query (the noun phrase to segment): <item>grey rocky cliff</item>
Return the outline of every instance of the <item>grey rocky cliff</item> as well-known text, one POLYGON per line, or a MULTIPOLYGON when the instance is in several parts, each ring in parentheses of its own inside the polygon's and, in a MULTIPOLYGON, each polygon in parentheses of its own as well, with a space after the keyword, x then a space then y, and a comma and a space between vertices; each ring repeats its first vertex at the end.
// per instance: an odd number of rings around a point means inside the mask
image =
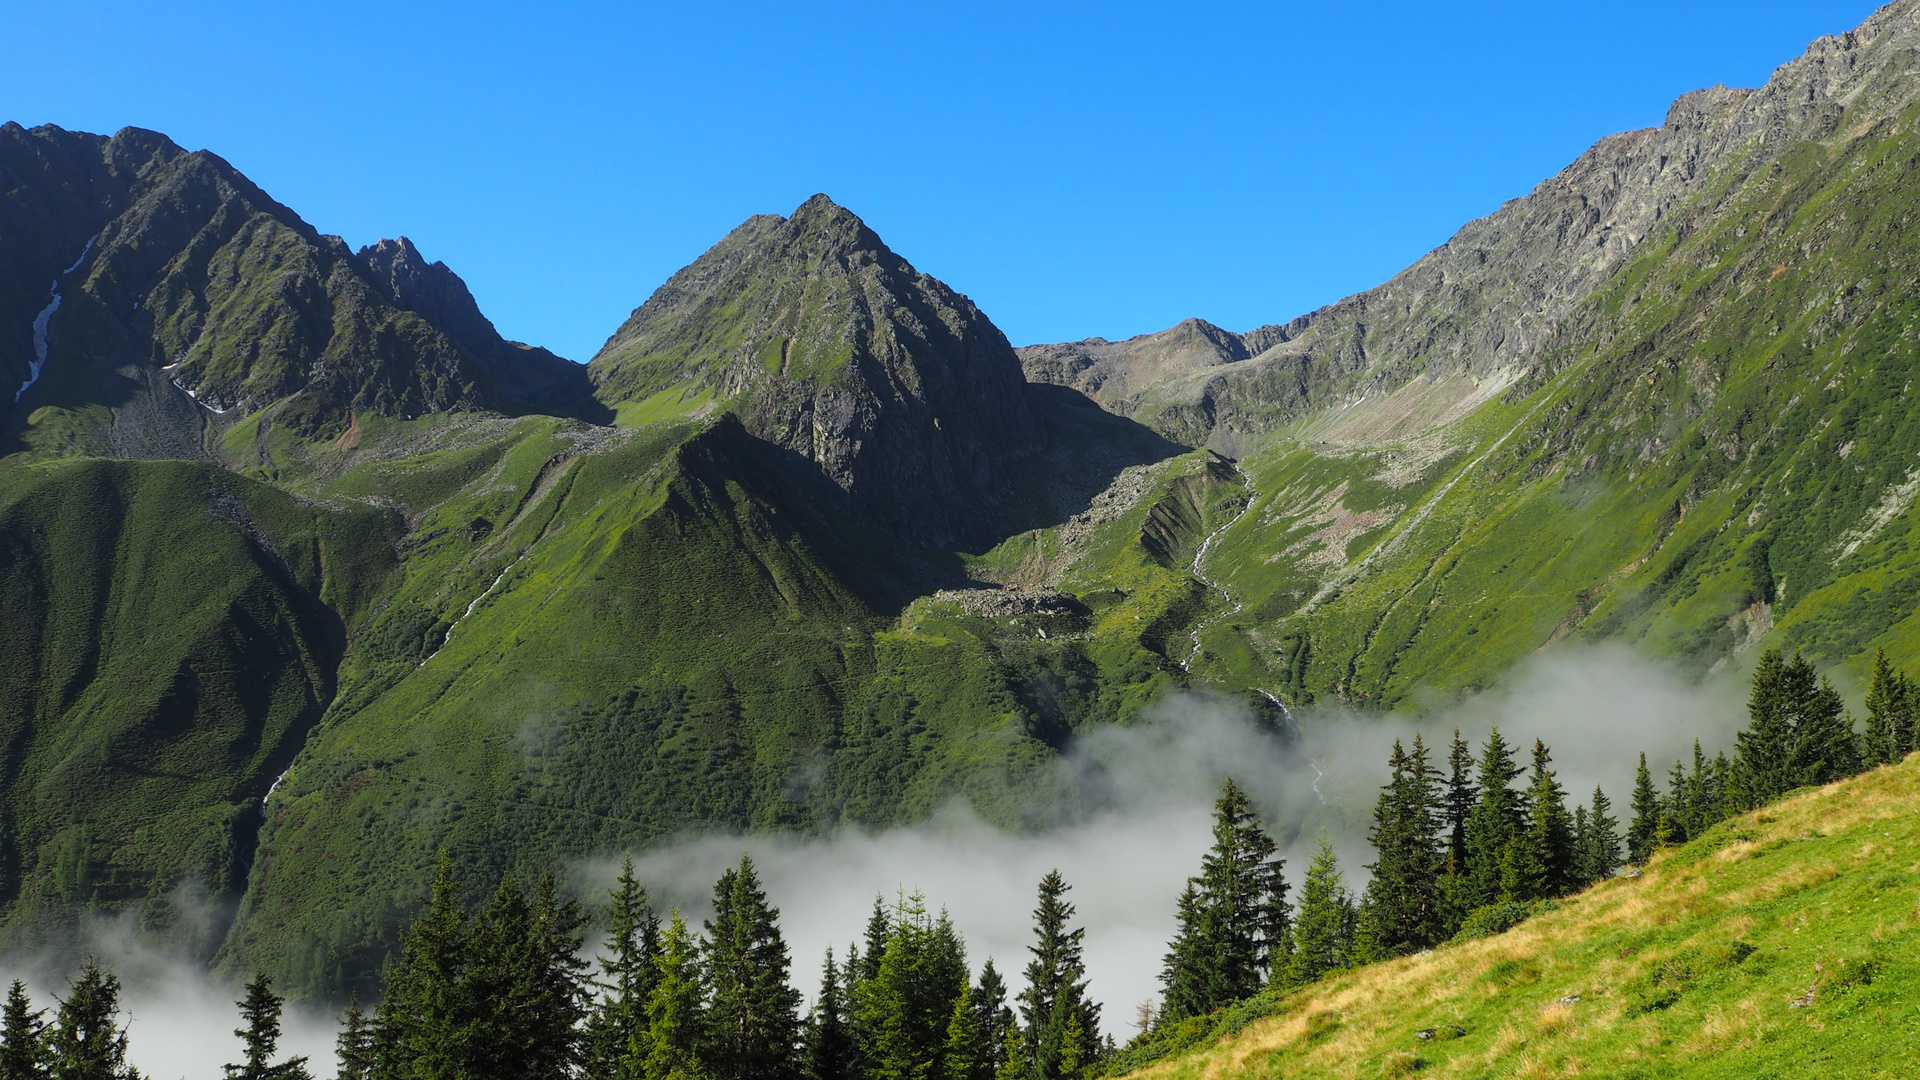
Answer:
POLYGON ((1768 167, 1792 146, 1892 117, 1920 95, 1920 0, 1904 0, 1884 7, 1854 31, 1817 40, 1756 91, 1713 87, 1675 100, 1662 126, 1608 136, 1532 192, 1463 227, 1454 237, 1382 285, 1279 325, 1236 336, 1192 319, 1171 330, 1114 344, 1100 340, 1019 349, 1029 379, 1079 387, 1112 409, 1152 424, 1170 436, 1196 443, 1267 430, 1313 410, 1395 390, 1416 377, 1512 378, 1536 364, 1584 301, 1626 264, 1646 238, 1667 227, 1678 210, 1688 218, 1720 212, 1710 195, 1734 179, 1768 167), (1196 334, 1223 342, 1215 351, 1191 347, 1196 334))

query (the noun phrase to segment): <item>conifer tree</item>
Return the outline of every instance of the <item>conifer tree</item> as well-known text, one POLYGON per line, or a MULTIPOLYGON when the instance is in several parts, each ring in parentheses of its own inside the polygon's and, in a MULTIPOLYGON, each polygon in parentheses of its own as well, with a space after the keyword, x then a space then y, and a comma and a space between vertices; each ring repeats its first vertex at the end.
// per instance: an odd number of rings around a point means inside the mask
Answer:
POLYGON ((1788 697, 1788 666, 1778 649, 1765 650, 1754 672, 1748 705, 1749 725, 1736 735, 1736 756, 1734 764, 1734 803, 1739 810, 1754 809, 1794 786, 1791 777, 1793 734, 1788 697))
POLYGON ((1588 817, 1587 839, 1582 848, 1582 887, 1611 878, 1620 867, 1618 821, 1610 815, 1611 804, 1600 787, 1595 787, 1588 817))
POLYGON ((750 857, 743 854, 738 868, 726 871, 714 887, 714 918, 707 923, 704 974, 708 989, 706 1066, 719 1080, 782 1080, 797 1074, 798 1010, 800 995, 788 986, 789 954, 778 927, 778 910, 769 905, 750 857))
POLYGON ((1684 765, 1677 758, 1668 776, 1668 793, 1662 805, 1671 832, 1663 844, 1680 844, 1690 837, 1685 826, 1691 815, 1688 800, 1688 783, 1684 765))
POLYGON ((1017 1041, 1019 1034, 1016 1018, 1007 1003, 1006 987, 991 958, 986 958, 972 994, 972 1000, 978 1019, 980 1046, 976 1055, 978 1080, 993 1080, 1006 1062, 1009 1039, 1017 1041))
POLYGON ((335 1080, 368 1080, 372 1077, 376 1059, 373 1027, 359 1004, 357 992, 352 995, 343 1017, 342 1029, 336 1041, 337 1068, 335 1080))
POLYGON ((1468 910, 1494 902, 1502 893, 1501 878, 1509 842, 1527 828, 1524 796, 1509 786, 1523 771, 1514 763, 1512 752, 1496 728, 1491 731, 1480 758, 1476 782, 1478 798, 1466 824, 1468 863, 1463 885, 1465 904, 1468 910))
POLYGON ((1082 954, 1083 928, 1068 928, 1076 909, 1064 898, 1070 887, 1056 869, 1045 876, 1039 885, 1039 903, 1034 913, 1036 943, 1028 948, 1033 958, 1026 967, 1027 988, 1020 997, 1024 1036, 1021 1048, 1021 1073, 1028 1080, 1058 1080, 1073 1075, 1066 1067, 1092 1063, 1100 1056, 1097 1041, 1099 1005, 1086 997, 1086 976, 1082 954))
POLYGON ((1257 993, 1269 969, 1271 959, 1284 937, 1289 914, 1281 860, 1272 858, 1277 846, 1265 832, 1245 795, 1230 778, 1215 806, 1214 846, 1203 859, 1202 874, 1191 880, 1180 901, 1180 930, 1165 961, 1166 1006, 1174 1019, 1207 1013, 1225 1003, 1257 993))
POLYGON ((46 1066, 47 1045, 43 1010, 35 1010, 22 981, 14 979, 9 989, 3 1015, 0 1019, 0 1080, 46 1080, 48 1073, 46 1066))
POLYGON ((865 953, 849 952, 849 968, 854 971, 860 981, 870 980, 877 975, 891 928, 882 898, 876 895, 872 912, 865 930, 865 953))
POLYGON ((1571 875, 1570 888, 1576 890, 1584 888, 1598 879, 1591 873, 1590 852, 1593 844, 1592 827, 1587 808, 1581 805, 1576 805, 1573 812, 1573 848, 1574 854, 1571 875))
POLYGON ((263 974, 257 974, 245 989, 245 996, 238 1004, 244 1025, 233 1033, 243 1041, 245 1061, 223 1067, 228 1080, 311 1080, 305 1057, 295 1057, 277 1065, 271 1063, 280 1038, 283 1000, 271 990, 271 980, 263 974))
POLYGON ((426 909, 402 935, 400 956, 386 976, 385 995, 374 1019, 375 1075, 381 1077, 452 1078, 465 1068, 467 1044, 476 1019, 462 989, 468 951, 465 913, 460 904, 450 857, 442 852, 426 909))
POLYGON ((847 1004, 842 976, 835 963, 832 948, 827 948, 824 961, 820 993, 807 1020, 804 1048, 804 1074, 808 1080, 847 1080, 854 1058, 854 1048, 847 1022, 847 1004))
POLYGON ((530 896, 509 877, 501 883, 492 900, 468 933, 465 966, 458 983, 458 997, 473 1020, 467 1027, 462 1059, 465 1076, 559 1080, 572 1075, 582 1058, 582 1022, 586 1016, 586 962, 580 959, 583 917, 577 905, 560 899, 552 876, 544 876, 530 896))
POLYGON ((137 1080, 138 1074, 126 1061, 128 1039, 120 1018, 121 985, 117 977, 90 958, 85 961, 65 1000, 61 1000, 48 1039, 48 1072, 54 1080, 137 1080))
MULTIPOLYGON (((1791 771, 1797 785, 1827 784, 1860 772, 1860 757, 1858 740, 1839 694, 1822 675, 1814 688, 1799 693, 1795 702, 1794 748, 1791 771)), ((1804 666, 1810 682, 1812 665, 1796 655, 1794 665, 1804 666)))
POLYGON ((662 937, 661 951, 655 961, 658 975, 646 1006, 647 1032, 640 1045, 634 1047, 624 1065, 630 1075, 637 1075, 646 1080, 705 1080, 709 1075, 699 1056, 702 1005, 697 944, 684 919, 675 910, 662 937))
POLYGON ((611 894, 608 912, 608 935, 597 986, 601 996, 590 1017, 586 1038, 587 1070, 592 1077, 614 1078, 620 1074, 619 1062, 645 1031, 645 1006, 658 975, 655 962, 660 946, 660 919, 651 906, 647 894, 634 877, 632 857, 628 855, 611 894))
POLYGON ((936 919, 927 914, 922 896, 916 893, 899 901, 891 918, 878 971, 858 986, 859 1029, 866 1041, 861 1049, 865 1076, 879 1078, 941 1076, 946 1072, 944 1058, 956 1000, 967 984, 963 946, 944 913, 936 919))
POLYGON ((1627 836, 1628 861, 1637 865, 1644 863, 1657 848, 1656 833, 1663 813, 1659 796, 1653 785, 1644 752, 1640 756, 1631 806, 1633 817, 1627 836))
POLYGON ((1317 853, 1307 872, 1293 929, 1293 947, 1285 985, 1298 986, 1315 981, 1327 972, 1345 966, 1355 917, 1352 901, 1346 890, 1330 838, 1322 832, 1317 853))
POLYGON ((960 994, 956 997, 946 1031, 946 1039, 942 1057, 942 1074, 946 1080, 980 1080, 983 1063, 981 1056, 981 1030, 980 1017, 974 1005, 972 988, 963 980, 960 994))
POLYGON ((1473 781, 1474 760, 1468 743, 1455 728, 1448 756, 1449 773, 1444 801, 1444 825, 1446 832, 1447 856, 1455 872, 1463 871, 1467 863, 1467 822, 1479 798, 1479 790, 1473 781))
POLYGON ((1523 835, 1529 858, 1527 900, 1563 895, 1572 889, 1574 852, 1572 823, 1565 804, 1565 792, 1550 767, 1552 755, 1544 742, 1536 739, 1531 762, 1531 780, 1527 795, 1526 829, 1523 835))
POLYGON ((1406 753, 1396 739, 1390 758, 1390 779, 1378 798, 1369 838, 1377 852, 1364 902, 1367 949, 1382 958, 1426 947, 1438 941, 1443 930, 1441 886, 1445 855, 1439 841, 1438 772, 1429 763, 1422 739, 1416 734, 1412 751, 1406 753))

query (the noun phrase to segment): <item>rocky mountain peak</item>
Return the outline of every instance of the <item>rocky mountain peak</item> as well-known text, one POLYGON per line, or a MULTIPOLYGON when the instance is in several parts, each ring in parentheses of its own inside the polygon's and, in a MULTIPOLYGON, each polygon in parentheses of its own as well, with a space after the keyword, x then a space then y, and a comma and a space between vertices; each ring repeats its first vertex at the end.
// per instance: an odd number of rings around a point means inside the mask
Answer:
POLYGON ((817 194, 785 218, 762 214, 749 219, 658 289, 603 346, 590 365, 601 399, 611 405, 675 391, 681 400, 702 395, 730 403, 750 433, 787 451, 839 490, 849 510, 914 543, 964 545, 986 537, 985 517, 1011 487, 1008 463, 1034 449, 1036 437, 1020 363, 1002 333, 967 299, 897 256, 858 216, 817 194))

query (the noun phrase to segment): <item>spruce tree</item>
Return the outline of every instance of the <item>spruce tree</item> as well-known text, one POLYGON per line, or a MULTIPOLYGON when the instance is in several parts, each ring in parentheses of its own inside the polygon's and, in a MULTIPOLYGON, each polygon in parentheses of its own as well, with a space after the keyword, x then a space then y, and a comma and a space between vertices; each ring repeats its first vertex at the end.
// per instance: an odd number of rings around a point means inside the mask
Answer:
POLYGON ((1531 860, 1528 900, 1564 895, 1573 888, 1575 854, 1572 825, 1565 803, 1565 792, 1550 767, 1552 755, 1544 742, 1536 739, 1531 762, 1531 780, 1527 795, 1526 830, 1523 835, 1531 860))
POLYGON ((1167 1006, 1174 1018, 1209 1013, 1216 1007, 1256 993, 1266 977, 1272 957, 1284 937, 1288 915, 1281 861, 1272 857, 1277 847, 1264 830, 1245 795, 1230 778, 1215 806, 1214 846, 1203 859, 1202 874, 1191 880, 1180 901, 1179 931, 1163 967, 1167 1006))
POLYGON ((596 1078, 612 1078, 620 1075, 620 1061, 645 1030, 645 1006, 658 975, 655 962, 660 946, 660 919, 651 906, 647 894, 634 877, 632 857, 628 855, 611 894, 608 912, 608 935, 596 985, 601 995, 590 1017, 586 1038, 587 1073, 596 1078))
POLYGON ((1006 987, 991 958, 986 958, 972 993, 972 1002, 979 1018, 978 1025, 980 1044, 976 1057, 978 1080, 993 1080, 1007 1061, 1007 1050, 1010 1038, 1017 1043, 1019 1032, 1015 1015, 1007 1003, 1006 987))
POLYGON ((1882 649, 1876 649, 1869 686, 1865 696, 1866 715, 1862 740, 1862 764, 1866 769, 1901 760, 1900 746, 1901 740, 1895 715, 1896 676, 1882 649))
POLYGON ((1593 845, 1592 826, 1587 808, 1576 804, 1573 814, 1573 858, 1570 887, 1574 890, 1583 889, 1598 879, 1593 872, 1590 857, 1593 845))
POLYGON ((1754 672, 1748 705, 1749 725, 1737 734, 1733 778, 1733 803, 1738 810, 1754 809, 1794 786, 1791 776, 1793 741, 1788 665, 1777 648, 1765 650, 1754 672))
POLYGON ((981 1071, 984 1064, 981 1055, 981 1021, 973 1001, 973 989, 963 979, 960 994, 956 997, 946 1030, 946 1039, 941 1062, 942 1076, 947 1080, 981 1080, 981 1071))
POLYGON ((891 930, 889 919, 882 898, 876 894, 872 911, 865 930, 864 953, 850 953, 849 968, 853 970, 860 981, 870 980, 877 974, 891 930))
POLYGON ((305 1057, 295 1057, 277 1065, 271 1063, 280 1038, 283 1000, 271 990, 271 979, 263 974, 257 974, 245 989, 245 997, 237 1003, 244 1025, 233 1033, 243 1041, 245 1061, 223 1067, 228 1080, 311 1080, 305 1057))
POLYGON ((1039 903, 1034 913, 1036 943, 1028 948, 1033 958, 1026 967, 1027 987, 1020 998, 1024 1035, 1019 1062, 1026 1080, 1060 1080, 1073 1074, 1067 1070, 1074 1062, 1091 1063, 1100 1056, 1097 1041, 1099 1005, 1086 997, 1086 976, 1082 953, 1083 928, 1068 928, 1076 909, 1064 898, 1070 887, 1056 869, 1045 876, 1039 885, 1039 903))
POLYGON ((1663 811, 1659 795, 1653 785, 1644 752, 1640 756, 1631 805, 1633 816, 1626 838, 1629 862, 1637 865, 1644 864, 1657 847, 1656 834, 1663 811))
POLYGON ((85 961, 66 998, 61 1001, 48 1037, 48 1071, 53 1080, 136 1080, 138 1074, 126 1061, 128 1039, 120 1018, 121 985, 117 977, 90 958, 85 961))
POLYGON ((1686 828, 1691 815, 1688 800, 1688 781, 1683 763, 1677 758, 1668 776, 1668 793, 1663 802, 1663 809, 1671 831, 1664 844, 1680 844, 1691 837, 1686 828))
POLYGON ((848 1080, 854 1057, 854 1049, 847 1022, 847 1006, 843 980, 834 960, 833 950, 829 945, 825 955, 820 992, 806 1023, 803 1053, 803 1073, 807 1080, 848 1080))
POLYGON ((1390 779, 1378 798, 1369 838, 1378 853, 1366 893, 1367 947, 1383 958, 1429 946, 1439 940, 1443 927, 1441 887, 1445 856, 1439 841, 1438 773, 1429 763, 1423 742, 1417 734, 1410 754, 1396 739, 1390 758, 1390 779))
POLYGON ((463 985, 468 954, 467 917, 460 904, 450 857, 442 852, 426 909, 402 935, 400 956, 386 976, 385 994, 374 1019, 375 1075, 383 1077, 418 1077, 430 1080, 460 1076, 466 1068, 466 1051, 476 1019, 463 985))
POLYGON ((628 1075, 637 1075, 646 1080, 704 1080, 710 1075, 701 1061, 699 1050, 703 1006, 697 944, 684 919, 675 910, 670 918, 655 963, 658 975, 646 1006, 647 1028, 644 1038, 631 1051, 624 1065, 628 1075))
POLYGON ((1512 752, 1496 728, 1491 731, 1480 758, 1477 777, 1478 799, 1468 818, 1465 829, 1468 863, 1464 877, 1464 901, 1468 911, 1496 901, 1500 897, 1503 862, 1510 841, 1524 832, 1527 827, 1524 796, 1509 786, 1523 771, 1514 763, 1512 752))
POLYGON ((956 1001, 967 984, 963 945, 944 913, 936 919, 929 916, 918 893, 899 901, 891 918, 879 969, 858 987, 859 1029, 866 1040, 861 1050, 864 1074, 874 1077, 944 1076, 945 1054, 956 1001))
POLYGON ((1790 771, 1796 786, 1825 784, 1857 774, 1860 770, 1860 756, 1858 740, 1839 694, 1824 676, 1819 677, 1816 686, 1801 690, 1797 683, 1812 681, 1812 665, 1796 656, 1794 664, 1804 666, 1807 678, 1796 681, 1795 718, 1793 749, 1790 771))
POLYGON ((370 1080, 375 1066, 374 1031, 368 1018, 360 1006, 356 992, 351 997, 343 1017, 342 1029, 336 1041, 337 1068, 335 1080, 370 1080))
POLYGON ((9 988, 3 1017, 0 1021, 0 1080, 46 1080, 48 1073, 46 1065, 47 1050, 44 1011, 34 1009, 23 982, 15 978, 9 988))
POLYGON ((1322 832, 1316 855, 1303 882, 1300 902, 1293 925, 1293 947, 1285 985, 1298 986, 1315 981, 1327 972, 1345 966, 1355 919, 1352 901, 1346 890, 1330 838, 1322 832))
POLYGON ((781 1080, 798 1074, 799 994, 788 986, 789 954, 778 927, 778 910, 769 905, 750 857, 743 854, 738 868, 726 871, 714 886, 714 918, 707 922, 703 972, 708 988, 706 1067, 720 1080, 781 1080))
POLYGON ((1610 815, 1611 804, 1600 787, 1595 787, 1588 819, 1588 839, 1585 848, 1586 885, 1611 878, 1620 868, 1620 837, 1617 830, 1619 822, 1610 815))
POLYGON ((1444 801, 1444 825, 1446 832, 1447 857, 1454 872, 1463 871, 1467 863, 1467 822, 1479 798, 1479 790, 1472 778, 1475 763, 1468 743, 1455 728, 1448 756, 1449 774, 1444 801))

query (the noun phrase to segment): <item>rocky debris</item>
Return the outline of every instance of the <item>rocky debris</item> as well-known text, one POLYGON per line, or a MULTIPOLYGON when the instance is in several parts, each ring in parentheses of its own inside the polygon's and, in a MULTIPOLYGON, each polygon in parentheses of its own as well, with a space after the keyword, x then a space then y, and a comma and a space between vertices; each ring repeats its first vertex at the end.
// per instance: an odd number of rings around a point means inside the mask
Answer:
POLYGON ((1009 587, 950 590, 942 590, 933 594, 931 600, 936 603, 955 603, 968 615, 995 617, 1040 613, 1050 614, 1069 612, 1079 605, 1072 594, 1050 589, 1009 587))
POLYGON ((1558 1003, 1564 1005, 1574 1005, 1579 1003, 1582 999, 1582 995, 1575 993, 1558 999, 1558 1003))
POLYGON ((1467 1029, 1458 1025, 1441 1025, 1436 1027, 1418 1030, 1414 1034, 1423 1041, 1445 1040, 1464 1037, 1467 1029))

